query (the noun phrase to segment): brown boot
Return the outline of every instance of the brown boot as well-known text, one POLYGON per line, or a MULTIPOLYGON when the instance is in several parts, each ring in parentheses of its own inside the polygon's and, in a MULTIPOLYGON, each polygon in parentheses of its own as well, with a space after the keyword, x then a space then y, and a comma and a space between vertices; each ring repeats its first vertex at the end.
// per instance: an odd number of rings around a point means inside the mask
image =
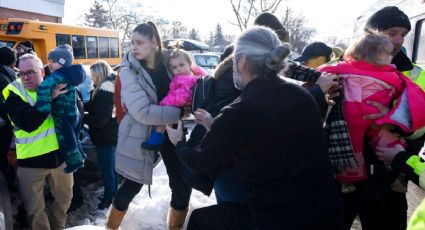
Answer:
POLYGON ((126 211, 120 211, 117 209, 112 205, 111 206, 107 216, 106 229, 111 230, 118 230, 124 217, 126 213, 126 211))
POLYGON ((183 225, 184 225, 188 209, 182 210, 177 210, 173 208, 170 207, 168 211, 167 222, 168 226, 168 230, 178 230, 182 229, 183 225))

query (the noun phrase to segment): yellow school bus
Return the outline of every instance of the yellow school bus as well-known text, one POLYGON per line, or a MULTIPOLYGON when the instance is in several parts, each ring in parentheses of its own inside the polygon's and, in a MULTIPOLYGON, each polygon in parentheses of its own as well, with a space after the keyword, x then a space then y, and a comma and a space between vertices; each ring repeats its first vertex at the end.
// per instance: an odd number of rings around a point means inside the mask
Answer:
POLYGON ((98 59, 103 59, 113 66, 119 64, 121 60, 121 52, 119 44, 119 32, 114 30, 77 26, 73 26, 61 24, 16 18, 8 18, 6 19, 0 19, 0 47, 7 46, 15 48, 22 43, 26 44, 30 43, 34 52, 40 57, 44 64, 48 63, 48 53, 58 45, 68 44, 73 47, 74 57, 74 63, 85 64, 91 64, 98 59))

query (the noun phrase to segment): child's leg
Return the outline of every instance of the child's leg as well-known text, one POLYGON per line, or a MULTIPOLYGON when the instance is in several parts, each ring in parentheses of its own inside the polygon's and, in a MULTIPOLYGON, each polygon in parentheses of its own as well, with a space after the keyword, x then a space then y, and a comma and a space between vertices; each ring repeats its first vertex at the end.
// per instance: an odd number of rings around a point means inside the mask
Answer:
MULTIPOLYGON (((384 129, 374 129, 376 130, 371 130, 368 134, 370 138, 372 146, 374 147, 375 151, 378 146, 390 147, 399 144, 403 146, 404 148, 406 145, 405 140, 393 134, 388 130, 384 129)), ((407 182, 408 182, 405 177, 404 174, 399 174, 398 176, 391 185, 391 189, 396 192, 405 193, 407 192, 407 182)), ((388 166, 388 170, 392 170, 390 166, 388 166)))
POLYGON ((160 125, 162 126, 156 126, 154 130, 153 129, 149 138, 146 142, 142 143, 141 147, 144 149, 149 150, 155 151, 160 149, 165 138, 164 134, 166 129, 164 125, 160 125))
POLYGON ((69 118, 65 116, 56 116, 55 122, 55 128, 58 139, 59 145, 59 151, 64 159, 67 165, 64 170, 67 174, 75 171, 84 165, 85 154, 81 153, 81 149, 78 146, 78 141, 77 137, 75 133, 74 124, 76 120, 74 118, 74 122, 71 121, 72 118, 69 118))

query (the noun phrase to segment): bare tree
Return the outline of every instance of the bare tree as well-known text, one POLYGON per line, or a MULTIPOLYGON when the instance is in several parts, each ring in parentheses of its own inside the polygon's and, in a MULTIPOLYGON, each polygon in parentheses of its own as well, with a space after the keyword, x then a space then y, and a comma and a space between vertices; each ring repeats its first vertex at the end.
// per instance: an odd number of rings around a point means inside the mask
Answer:
POLYGON ((108 12, 108 18, 111 29, 120 30, 123 34, 121 40, 122 44, 130 39, 131 32, 134 27, 141 22, 142 17, 136 11, 142 6, 139 4, 133 4, 130 8, 128 3, 124 4, 127 6, 124 6, 123 1, 115 0, 102 0, 103 3, 106 4, 106 9, 108 12))
POLYGON ((294 15, 293 11, 288 6, 284 12, 282 22, 284 26, 288 31, 290 35, 290 43, 293 50, 299 52, 310 42, 311 38, 314 34, 316 32, 315 29, 306 27, 306 23, 307 21, 305 17, 301 15, 294 15))
POLYGON ((268 12, 272 13, 276 12, 282 1, 283 0, 230 0, 231 5, 237 21, 236 23, 232 22, 231 23, 239 27, 241 31, 245 30, 247 28, 251 18, 255 18, 259 14, 263 12, 268 12))
POLYGON ((331 46, 339 47, 343 49, 345 49, 348 45, 348 39, 346 38, 342 38, 335 36, 327 36, 329 37, 325 37, 324 40, 325 43, 331 46))
POLYGON ((290 43, 294 50, 300 52, 305 45, 307 45, 311 38, 315 34, 315 29, 306 27, 306 23, 307 21, 305 17, 301 15, 295 15, 292 10, 288 7, 282 12, 279 14, 278 10, 283 0, 230 0, 231 6, 237 20, 237 23, 231 23, 237 26, 242 30, 240 31, 245 30, 248 26, 249 21, 257 16, 261 13, 265 12, 269 12, 276 15, 283 15, 282 19, 282 23, 289 32, 290 34, 290 43))
POLYGON ((180 21, 171 21, 171 22, 163 18, 157 18, 154 20, 160 33, 162 37, 162 39, 168 39, 181 38, 187 36, 187 27, 180 21))
POLYGON ((183 23, 179 21, 173 21, 172 24, 172 34, 173 38, 180 38, 184 37, 184 33, 188 32, 187 31, 187 27, 183 25, 183 23))

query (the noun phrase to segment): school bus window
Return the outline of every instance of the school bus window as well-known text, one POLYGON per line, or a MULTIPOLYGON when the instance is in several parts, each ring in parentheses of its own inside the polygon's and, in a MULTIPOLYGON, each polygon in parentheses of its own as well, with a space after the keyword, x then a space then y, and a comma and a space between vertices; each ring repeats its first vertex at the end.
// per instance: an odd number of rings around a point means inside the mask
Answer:
POLYGON ((70 36, 69 34, 56 34, 56 46, 62 45, 66 44, 71 45, 71 41, 70 36))
POLYGON ((97 58, 98 56, 97 38, 95 37, 88 36, 86 37, 87 51, 87 58, 97 58))
POLYGON ((110 43, 111 53, 111 57, 114 58, 118 58, 119 56, 119 52, 118 39, 114 38, 110 38, 110 43))
POLYGON ((86 58, 85 47, 85 41, 84 36, 76 35, 72 35, 72 46, 74 54, 74 58, 78 59, 82 59, 86 58))
POLYGON ((109 39, 106 37, 99 37, 99 57, 102 58, 108 58, 109 56, 109 39))
POLYGON ((9 46, 7 47, 13 48, 13 47, 15 43, 16 42, 6 41, 1 41, 0 39, 0 47, 9 46))

